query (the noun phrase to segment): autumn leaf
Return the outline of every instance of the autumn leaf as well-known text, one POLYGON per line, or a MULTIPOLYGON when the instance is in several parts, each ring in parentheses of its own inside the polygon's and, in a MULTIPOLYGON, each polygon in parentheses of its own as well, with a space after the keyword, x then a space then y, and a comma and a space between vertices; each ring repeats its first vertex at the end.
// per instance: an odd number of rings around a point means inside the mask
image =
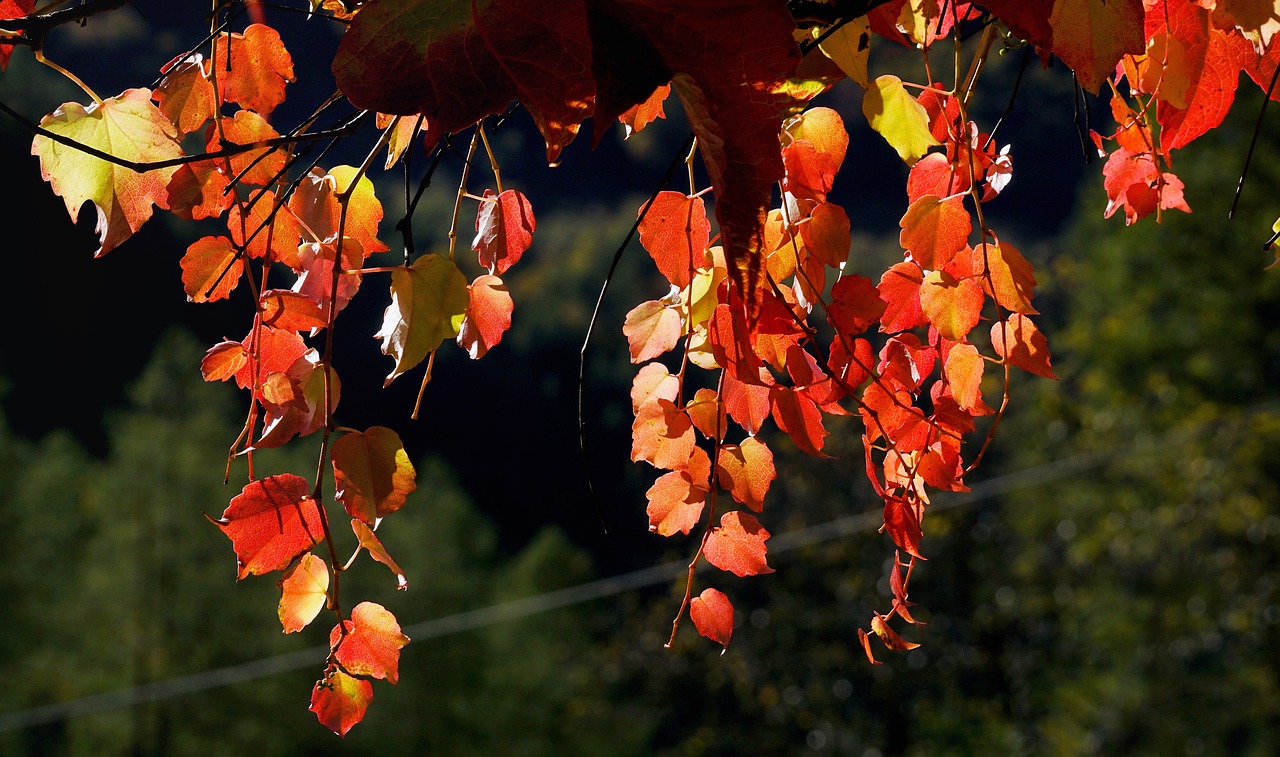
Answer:
POLYGON ((385 311, 382 327, 375 336, 382 341, 382 352, 394 358, 397 364, 386 379, 386 384, 418 364, 443 341, 457 337, 471 299, 466 280, 453 262, 434 254, 420 256, 408 269, 392 272, 391 303, 385 311))
POLYGON ((789 435, 798 448, 810 455, 821 457, 825 438, 828 434, 823 425, 820 411, 814 400, 807 395, 789 387, 775 386, 770 389, 770 396, 772 407, 772 417, 781 429, 789 435))
POLYGON ((308 350, 304 341, 296 332, 272 328, 264 326, 251 331, 240 344, 248 358, 236 372, 235 376, 238 386, 243 389, 249 388, 270 373, 288 371, 308 350), (256 356, 256 376, 255 371, 254 356, 256 356))
POLYGON ((399 437, 392 429, 376 425, 363 432, 349 432, 333 443, 332 462, 335 484, 335 496, 352 516, 372 526, 378 519, 401 509, 408 495, 416 489, 416 473, 399 437))
POLYGON ((334 192, 338 195, 350 192, 347 202, 347 212, 344 234, 353 238, 361 244, 365 257, 378 253, 388 251, 389 247, 378 238, 379 225, 384 216, 384 209, 375 194, 374 184, 367 174, 361 174, 353 189, 351 185, 358 172, 357 168, 347 165, 338 165, 328 170, 328 175, 334 183, 334 192))
POLYGON ((472 359, 479 359, 500 342, 512 322, 513 302, 507 287, 499 277, 485 274, 478 277, 468 288, 469 304, 457 337, 457 343, 466 350, 472 359))
POLYGON ((738 445, 730 444, 722 445, 716 462, 717 478, 720 485, 737 501, 757 512, 762 512, 764 499, 776 474, 772 453, 765 443, 754 437, 747 437, 738 445))
POLYGON ((673 403, 679 397, 680 383, 678 378, 670 374, 667 368, 660 363, 649 363, 642 367, 634 378, 630 394, 632 403, 632 413, 636 414, 642 406, 661 399, 673 403))
POLYGON ((717 196, 716 210, 733 276, 753 312, 761 285, 760 230, 772 185, 784 175, 776 140, 782 121, 796 101, 784 86, 801 59, 791 33, 794 23, 783 0, 709 0, 692 9, 680 0, 640 0, 603 4, 571 0, 411 1, 369 0, 344 35, 333 64, 339 87, 357 106, 395 114, 424 113, 429 123, 428 144, 503 110, 515 99, 531 114, 547 142, 549 162, 555 163, 586 117, 595 114, 599 136, 616 117, 670 81, 684 105, 717 196))
POLYGON ((661 301, 650 300, 640 304, 627 313, 622 330, 628 341, 632 363, 641 363, 662 355, 675 347, 683 333, 683 321, 679 309, 661 301))
POLYGON ((774 570, 766 564, 766 542, 770 535, 753 515, 733 510, 723 515, 720 525, 709 531, 704 548, 704 554, 711 565, 741 577, 770 573, 774 570))
POLYGON ((992 346, 996 353, 1013 365, 1034 374, 1053 379, 1057 379, 1050 365, 1050 357, 1046 339, 1029 318, 1021 314, 1013 313, 1007 320, 993 324, 991 332, 992 346))
POLYGON ((929 148, 939 144, 930 131, 928 116, 923 106, 906 91, 901 80, 896 76, 884 75, 877 78, 866 91, 863 98, 863 112, 872 128, 883 136, 904 162, 911 166, 926 154, 929 148))
POLYGON ((1057 54, 1076 75, 1081 85, 1087 90, 1096 94, 1104 80, 1115 72, 1116 65, 1124 54, 1140 54, 1145 48, 1143 30, 1144 8, 1143 0, 983 0, 981 4, 1008 25, 1010 29, 1040 48, 1047 64, 1049 53, 1057 54))
POLYGON ((394 615, 379 604, 371 602, 361 602, 352 609, 351 619, 332 629, 330 636, 330 649, 336 648, 336 660, 350 673, 384 679, 393 684, 398 683, 398 666, 400 650, 411 641, 402 633, 394 615))
POLYGON ((241 342, 224 341, 215 345, 205 352, 201 364, 201 371, 205 381, 225 381, 237 375, 249 361, 250 353, 241 342))
POLYGON ((264 116, 269 115, 285 98, 285 84, 294 80, 293 62, 275 29, 263 24, 249 24, 243 33, 218 34, 214 38, 211 59, 217 62, 217 83, 222 92, 222 100, 235 103, 264 116))
POLYGON ((231 240, 225 237, 206 236, 190 245, 180 262, 183 273, 182 279, 188 300, 196 303, 216 301, 227 298, 239 282, 243 269, 243 258, 233 246, 231 240))
POLYGON ((279 583, 283 593, 277 610, 285 634, 300 631, 312 622, 321 609, 325 606, 330 579, 328 568, 323 559, 309 552, 289 569, 279 583))
POLYGON ((908 651, 919 647, 920 643, 908 642, 887 625, 885 618, 877 613, 872 620, 872 627, 873 631, 889 649, 896 651, 908 651))
POLYGON ((229 184, 229 180, 216 160, 203 160, 184 164, 173 173, 166 189, 164 205, 175 215, 185 220, 192 220, 218 217, 232 207, 236 199, 234 193, 225 191, 229 184))
POLYGON ((985 362, 976 348, 968 343, 953 345, 944 362, 943 371, 951 387, 953 397, 963 410, 977 414, 984 414, 991 411, 983 401, 981 395, 981 383, 985 362))
POLYGON ((862 333, 871 325, 880 321, 885 312, 886 303, 873 283, 864 277, 853 275, 845 275, 832 288, 831 301, 827 309, 829 322, 842 334, 849 337, 862 333))
MULTIPOLYGON (((126 240, 151 217, 153 204, 166 208, 167 186, 177 167, 156 169, 141 173, 106 161, 43 135, 36 135, 32 145, 32 154, 39 157, 42 176, 63 200, 73 220, 87 200, 93 202, 97 210, 96 230, 101 244, 95 256, 104 255, 126 240)), ((146 89, 128 89, 120 95, 86 107, 75 103, 66 103, 40 121, 40 128, 120 159, 140 163, 170 160, 181 157, 182 152, 174 126, 150 100, 151 92, 146 89)))
POLYGON ((329 379, 326 386, 325 371, 316 350, 308 350, 283 373, 269 373, 264 375, 263 387, 260 392, 266 414, 261 435, 255 443, 255 447, 262 448, 278 447, 297 435, 305 436, 321 429, 337 407, 341 396, 341 382, 332 367, 327 368, 329 379), (273 403, 265 389, 272 376, 282 376, 293 388, 287 404, 273 403), (330 402, 327 416, 324 405, 326 396, 330 402))
POLYGON ((393 572, 397 580, 397 589, 402 590, 407 589, 407 575, 391 556, 371 528, 367 526, 358 519, 353 518, 350 523, 361 547, 368 551, 372 559, 385 565, 393 572))
POLYGON ((900 221, 900 245, 911 254, 912 260, 925 270, 934 270, 943 268, 965 247, 972 228, 970 215, 959 195, 944 199, 934 195, 925 195, 912 203, 900 221))
POLYGON ((308 551, 322 540, 323 534, 318 504, 311 498, 309 485, 305 479, 291 474, 280 474, 247 484, 240 494, 233 498, 220 520, 213 521, 232 541, 238 564, 237 579, 284 569, 298 556, 308 551))
POLYGON ((532 242, 532 235, 536 229, 536 223, 529 200, 517 190, 506 190, 496 196, 491 190, 485 190, 484 201, 480 203, 476 221, 476 235, 471 248, 478 253, 480 264, 488 269, 491 274, 502 275, 521 258, 532 242))
POLYGON ((978 324, 984 299, 982 290, 974 281, 967 279, 957 279, 947 272, 934 270, 924 276, 919 292, 921 308, 928 320, 944 338, 953 341, 963 341, 971 329, 978 324))
POLYGON ((654 199, 638 228, 642 246, 648 251, 659 271, 673 286, 683 289, 689 285, 693 271, 708 266, 707 252, 710 232, 710 226, 702 199, 698 197, 689 197, 680 192, 661 191, 654 199))
MULTIPOLYGON (((229 145, 245 146, 258 144, 280 136, 264 117, 253 111, 243 110, 236 112, 233 118, 221 119, 219 129, 209 129, 207 148, 211 153, 220 150, 229 145)), ((288 156, 281 150, 262 147, 235 154, 223 159, 229 162, 232 178, 239 177, 242 182, 262 186, 274 183, 283 170, 288 156)))
POLYGON ((672 471, 659 477, 646 493, 649 530, 663 536, 670 536, 678 532, 687 534, 699 522, 710 487, 709 479, 711 463, 706 453, 698 447, 693 447, 691 455, 683 470, 672 471))
POLYGON ((305 332, 325 328, 327 324, 327 315, 319 303, 301 293, 288 290, 271 289, 263 292, 260 300, 262 324, 276 329, 299 332, 305 332))
POLYGON ((657 399, 643 405, 638 409, 632 428, 633 437, 632 462, 643 460, 661 469, 674 470, 683 469, 688 465, 696 440, 691 420, 685 412, 666 399, 657 399))
POLYGON ((325 678, 315 684, 309 709, 315 713, 320 723, 338 735, 343 736, 356 724, 362 720, 373 697, 372 685, 369 681, 352 677, 335 668, 326 673, 325 678))
MULTIPOLYGON (((35 7, 35 0, 0 0, 0 20, 21 18, 33 12, 35 7)), ((6 70, 8 61, 15 46, 0 44, 0 71, 6 70)))
POLYGON ((922 536, 922 530, 920 516, 917 506, 898 496, 886 496, 884 500, 884 526, 897 546, 906 552, 917 557, 924 557, 920 554, 919 547, 922 536))
POLYGON ((770 387, 759 384, 749 384, 739 380, 730 370, 724 373, 722 398, 727 414, 750 434, 759 433, 765 419, 770 416, 772 405, 770 387))
POLYGON ((923 281, 923 275, 918 265, 912 262, 903 262, 891 266, 883 275, 877 288, 886 306, 880 320, 882 330, 889 333, 894 333, 911 329, 925 322, 919 298, 919 291, 923 281))
POLYGON ((160 69, 164 77, 151 96, 165 116, 173 123, 179 134, 185 135, 195 132, 216 114, 216 100, 213 86, 208 77, 208 67, 200 54, 193 53, 176 58, 160 69))
POLYGON ((714 588, 708 588, 691 601, 689 609, 690 617, 700 634, 727 649, 732 635, 734 622, 734 608, 726 595, 714 588))
POLYGON ((868 20, 863 16, 849 21, 827 36, 819 45, 819 50, 828 57, 851 79, 865 89, 870 87, 867 70, 867 64, 870 48, 870 30, 868 20))
POLYGON ((643 102, 633 106, 619 115, 618 120, 624 125, 626 133, 624 138, 628 138, 641 130, 650 123, 658 119, 666 119, 664 103, 670 93, 670 85, 662 85, 653 91, 651 95, 643 102))

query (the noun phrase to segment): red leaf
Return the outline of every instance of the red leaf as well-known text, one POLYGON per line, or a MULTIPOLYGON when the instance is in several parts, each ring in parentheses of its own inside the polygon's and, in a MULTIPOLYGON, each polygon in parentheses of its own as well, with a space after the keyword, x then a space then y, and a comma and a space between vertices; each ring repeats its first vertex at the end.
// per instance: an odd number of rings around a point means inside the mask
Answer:
POLYGON ((772 406, 769 387, 759 384, 748 384, 737 379, 732 372, 726 371, 724 375, 722 400, 729 416, 750 434, 758 433, 765 419, 769 417, 772 406))
POLYGON ((882 330, 889 333, 904 331, 925 323, 919 297, 923 275, 918 265, 909 261, 893 265, 886 271, 877 287, 881 298, 886 302, 886 308, 880 320, 882 330))
POLYGON ((926 195, 911 204, 900 222, 901 227, 900 242, 903 248, 911 254, 912 260, 925 270, 941 269, 959 252, 966 247, 968 237, 972 229, 970 214, 965 208, 961 197, 953 197, 945 200, 934 195, 926 195))
POLYGON ((710 228, 703 201, 700 197, 689 197, 680 192, 663 191, 658 194, 638 228, 642 245, 647 250, 662 274, 671 284, 682 289, 690 284, 692 270, 708 267, 709 259, 707 252, 710 228))
MULTIPOLYGON (((34 11, 35 0, 0 0, 0 19, 11 19, 24 17, 34 11)), ((0 44, 0 72, 5 70, 14 46, 0 44)))
POLYGON ((658 399, 640 406, 633 424, 633 442, 632 461, 646 460, 659 469, 680 470, 687 466, 696 441, 692 423, 685 412, 668 400, 658 399))
POLYGON ((925 316, 944 338, 953 341, 962 341, 979 320, 984 298, 981 288, 970 279, 956 279, 949 272, 934 270, 925 275, 919 291, 920 304, 925 316))
POLYGON ((705 543, 704 554, 711 565, 741 577, 774 572, 766 563, 766 541, 770 535, 752 515, 733 510, 722 517, 720 526, 711 529, 705 543))
POLYGON ((862 333, 872 324, 879 322, 885 313, 887 304, 875 286, 869 279, 854 275, 845 275, 832 288, 830 304, 827 309, 829 321, 840 333, 849 338, 862 333))
POLYGON ((469 304, 458 334, 457 343, 464 348, 472 359, 479 359, 500 342, 506 331, 510 328, 512 320, 513 302, 507 287, 499 277, 491 275, 480 275, 469 285, 469 304))
POLYGON ((280 474, 250 483, 231 501, 220 520, 214 521, 232 541, 238 564, 238 579, 284 569, 297 557, 319 543, 323 535, 318 504, 310 496, 308 482, 293 474, 280 474))
POLYGON ((265 327, 261 327, 252 331, 241 343, 243 348, 250 357, 235 374, 237 384, 242 388, 249 388, 255 383, 255 361, 257 365, 256 381, 260 381, 270 373, 285 372, 308 351, 301 337, 296 332, 265 327), (257 356, 256 362, 251 356, 257 356))
POLYGON ((484 201, 480 203, 475 226, 477 233, 472 243, 472 249, 477 252, 480 264, 488 269, 491 274, 501 275, 519 260, 532 243, 532 236, 537 226, 530 203, 524 195, 516 190, 506 190, 497 196, 490 190, 485 190, 484 201))
POLYGON ((917 557, 923 557, 919 551, 919 544, 922 537, 920 514, 917 510, 917 506, 899 497, 891 496, 885 498, 884 511, 884 525, 896 545, 908 553, 917 557))
POLYGON ((694 399, 687 404, 685 409, 689 416, 695 428, 707 438, 719 440, 723 438, 727 425, 725 414, 725 409, 715 390, 701 388, 695 394, 694 399))
POLYGON ((687 534, 696 525, 702 513, 706 497, 710 489, 709 478, 711 465, 708 456, 699 447, 694 447, 686 469, 670 472, 658 478, 645 495, 649 503, 646 511, 649 518, 649 530, 664 536, 670 536, 678 532, 687 534))
POLYGON ((165 204, 173 214, 185 220, 192 220, 218 217, 232 207, 236 198, 234 193, 227 192, 228 180, 215 160, 202 160, 182 165, 173 174, 165 190, 165 204))
POLYGON ((243 256, 239 255, 232 245, 231 240, 224 237, 205 236, 190 245, 180 262, 183 272, 182 278, 188 300, 197 303, 214 301, 227 298, 239 282, 243 269, 243 256))
MULTIPOLYGON (((279 136, 262 115, 249 110, 236 111, 234 118, 222 118, 218 129, 210 129, 207 145, 208 151, 213 152, 224 148, 224 142, 235 145, 253 145, 279 136)), ((283 151, 277 150, 269 152, 269 148, 264 147, 233 155, 228 158, 233 176, 243 175, 242 182, 262 186, 271 184, 285 165, 287 157, 283 151)))
POLYGON ((350 620, 343 621, 346 631, 345 637, 341 626, 335 626, 330 633, 330 649, 337 648, 336 660, 349 672, 386 680, 393 684, 398 683, 398 666, 400 651, 411 640, 402 633, 394 615, 380 605, 372 602, 361 602, 353 608, 350 620))
POLYGON ((327 326, 327 315, 319 304, 303 294, 289 290, 272 289, 261 293, 262 325, 281 330, 299 332, 323 329, 327 326))
POLYGON ((398 435, 391 429, 375 425, 364 432, 352 432, 344 435, 334 443, 331 456, 335 480, 335 498, 340 501, 351 516, 371 525, 379 519, 400 509, 404 504, 408 495, 416 490, 416 473, 398 435))
POLYGON ((333 669, 326 673, 325 679, 315 684, 309 709, 315 713, 320 723, 338 735, 343 736, 356 724, 362 720, 373 697, 373 690, 370 681, 351 677, 339 670, 333 669))
POLYGON ((249 353, 241 342, 224 341, 213 346, 206 352, 202 360, 201 369, 205 381, 225 381, 237 375, 248 362, 250 357, 249 353))
POLYGON ((1016 313, 1010 315, 1007 321, 993 324, 991 332, 992 345, 997 355, 1005 359, 1011 364, 1034 374, 1053 379, 1057 379, 1050 365, 1050 357, 1047 341, 1028 317, 1016 313))
POLYGON ((640 131, 650 123, 659 118, 665 119, 666 117, 663 104, 670 93, 670 85, 664 85, 659 87, 642 103, 633 106, 618 116, 618 120, 625 126, 627 138, 640 131))
POLYGON ((732 635, 734 620, 734 608, 726 595, 714 588, 708 588, 692 600, 689 610, 691 619, 701 635, 727 648, 732 635))
POLYGON ((222 100, 236 103, 265 116, 285 99, 285 83, 295 80, 292 61, 277 32, 269 26, 255 23, 248 26, 243 34, 216 35, 213 40, 214 50, 211 59, 219 66, 217 82, 222 91, 222 100))
POLYGON ((822 423, 821 412, 815 402, 805 394, 788 387, 774 386, 770 391, 773 419, 782 430, 788 434, 799 448, 808 454, 821 457, 825 438, 828 434, 822 423))
POLYGON ((764 499, 776 474, 772 453, 766 445, 755 437, 748 437, 739 445, 728 444, 721 446, 717 464, 717 479, 721 487, 728 491, 734 499, 757 512, 762 511, 764 499))

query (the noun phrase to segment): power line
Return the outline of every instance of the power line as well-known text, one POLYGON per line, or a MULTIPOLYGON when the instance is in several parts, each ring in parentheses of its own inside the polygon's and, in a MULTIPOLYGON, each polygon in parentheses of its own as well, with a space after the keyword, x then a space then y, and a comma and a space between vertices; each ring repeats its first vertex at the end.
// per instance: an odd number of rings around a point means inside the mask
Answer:
MULTIPOLYGON (((329 651, 327 646, 316 646, 267 658, 0 715, 0 733, 191 694, 212 689, 246 682, 321 664, 329 651)), ((490 626, 639 589, 672 580, 689 569, 685 561, 674 561, 640 570, 438 618, 403 627, 403 632, 416 641, 424 641, 490 626)), ((1107 449, 1063 458, 977 483, 967 492, 938 496, 928 511, 932 513, 971 505, 1017 490, 1034 487, 1082 473, 1105 464, 1133 442, 1107 449)), ((778 554, 860 533, 877 531, 884 521, 881 512, 874 510, 773 536, 769 544, 770 554, 778 554)), ((1167 433, 1160 437, 1163 441, 1196 436, 1222 421, 1207 421, 1194 427, 1167 433)), ((1240 421, 1267 410, 1277 408, 1280 404, 1271 402, 1254 406, 1243 412, 1240 421)))

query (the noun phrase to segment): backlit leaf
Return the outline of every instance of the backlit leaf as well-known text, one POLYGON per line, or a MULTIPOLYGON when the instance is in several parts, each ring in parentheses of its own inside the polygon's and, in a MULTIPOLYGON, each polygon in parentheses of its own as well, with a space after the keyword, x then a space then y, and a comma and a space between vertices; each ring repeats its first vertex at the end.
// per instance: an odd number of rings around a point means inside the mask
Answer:
POLYGON ((250 483, 231 501, 220 520, 214 521, 232 541, 238 564, 237 579, 284 569, 298 556, 308 551, 324 537, 317 502, 311 498, 309 484, 304 478, 291 474, 280 474, 250 483))
POLYGON ((732 635, 734 622, 734 609, 726 595, 714 588, 708 588, 692 600, 689 608, 690 616, 700 634, 727 649, 732 635))
POLYGON ((395 574, 397 581, 396 589, 403 590, 407 588, 407 577, 403 569, 395 562, 376 535, 373 530, 359 520, 353 518, 350 523, 361 547, 368 551, 371 557, 376 561, 385 565, 395 574))
POLYGON ((919 647, 920 643, 907 642, 887 625, 882 615, 876 614, 872 620, 872 628, 874 632, 889 649, 896 651, 908 651, 919 647))
POLYGON ((532 243, 532 235, 536 229, 536 223, 530 203, 524 195, 516 190, 506 190, 497 196, 490 190, 485 190, 486 201, 480 203, 476 223, 476 235, 471 248, 478 253, 480 264, 488 269, 490 273, 501 275, 517 262, 532 243))
POLYGON ((864 16, 852 20, 844 24, 819 43, 820 50, 832 60, 847 76, 865 89, 870 87, 867 71, 867 61, 870 49, 870 30, 868 22, 864 16))
MULTIPOLYGON (((207 147, 210 152, 217 151, 228 145, 254 145, 279 136, 264 117, 253 111, 242 110, 236 112, 233 118, 221 120, 219 129, 210 129, 207 147)), ((284 168, 287 157, 283 150, 264 147, 238 153, 222 160, 229 160, 232 178, 243 175, 241 181, 248 184, 264 186, 273 182, 284 168)))
POLYGON ((724 515, 719 526, 712 529, 706 539, 704 551, 707 560, 711 565, 741 577, 770 573, 774 570, 767 565, 765 541, 771 536, 753 515, 733 510, 724 515))
POLYGON ((692 271, 708 266, 707 254, 710 226, 702 199, 697 197, 689 197, 680 192, 662 191, 656 197, 638 228, 642 246, 647 250, 662 274, 673 285, 682 289, 689 285, 692 271))
POLYGON ((1050 365, 1050 356, 1046 339, 1029 318, 1021 314, 1014 313, 1005 321, 993 324, 991 332, 992 345, 997 355, 1007 360, 1010 364, 1046 378, 1057 379, 1050 365))
POLYGON ((311 623, 326 603, 330 578, 328 568, 324 560, 312 553, 308 553, 292 566, 279 583, 283 593, 277 610, 285 634, 299 631, 311 623))
POLYGON ((193 53, 184 57, 176 58, 160 70, 164 77, 152 94, 162 113, 167 116, 181 135, 193 133, 215 115, 216 101, 213 87, 207 76, 208 66, 201 55, 193 53))
POLYGON ((470 302, 466 279, 453 262, 434 254, 426 254, 417 259, 410 268, 392 272, 391 302, 385 312, 382 327, 375 336, 383 342, 381 351, 395 359, 396 365, 386 379, 387 383, 419 363, 445 340, 456 338, 470 302))
POLYGON ((371 525, 380 518, 399 510, 409 494, 416 490, 416 473, 398 435, 390 428, 375 426, 363 432, 346 433, 333 444, 332 461, 335 480, 335 498, 342 502, 349 515, 371 525))
POLYGON ((660 301, 649 300, 640 304, 627 313, 622 331, 627 338, 633 363, 641 363, 662 355, 675 347, 683 333, 683 324, 679 310, 660 301))
POLYGON ((877 78, 865 92, 863 100, 863 112, 872 128, 883 136, 906 163, 912 165, 925 155, 929 148, 939 144, 930 131, 928 116, 923 106, 906 91, 898 76, 884 75, 877 78))
POLYGON ((337 647, 337 660, 348 672, 386 680, 393 684, 398 683, 398 666, 400 650, 411 641, 402 633, 394 615, 379 604, 368 602, 361 602, 352 609, 350 620, 344 621, 345 635, 342 627, 335 626, 330 633, 330 648, 337 647))
POLYGON ((943 198, 926 194, 911 204, 901 220, 900 244, 918 265, 925 270, 941 269, 966 247, 968 238, 972 230, 971 218, 960 197, 943 198))
POLYGON ((335 668, 327 672, 323 680, 315 684, 309 709, 315 713, 320 723, 338 735, 343 736, 356 724, 362 720, 373 697, 372 685, 369 681, 352 677, 335 668))
POLYGON ((764 443, 755 437, 748 437, 739 445, 727 444, 722 446, 717 461, 717 479, 721 487, 728 491, 734 499, 757 512, 762 511, 764 499, 776 474, 772 453, 764 443))
POLYGON ((706 453, 698 447, 694 447, 686 468, 667 473, 659 477, 646 493, 649 530, 663 536, 670 536, 678 532, 687 534, 699 522, 710 487, 709 479, 711 464, 706 453))
POLYGON ((919 295, 922 310, 928 320, 944 338, 953 341, 963 341, 971 329, 978 323, 984 298, 981 288, 973 280, 955 278, 947 271, 930 271, 923 279, 919 295))
POLYGON ((506 331, 510 328, 512 320, 513 302, 507 287, 499 277, 485 274, 478 277, 468 288, 469 304, 457 337, 457 343, 466 350, 472 359, 479 359, 500 342, 506 331))
POLYGON ((183 272, 182 278, 188 300, 192 302, 210 302, 226 298, 239 282, 243 269, 243 257, 237 253, 230 240, 225 237, 206 236, 190 245, 180 262, 183 272))
MULTIPOLYGON (((32 154, 39 157, 42 176, 63 199, 70 215, 75 219, 85 201, 92 201, 98 211, 96 229, 100 243, 96 256, 105 254, 127 239, 151 217, 153 205, 166 206, 167 186, 177 167, 157 169, 141 173, 106 161, 38 134, 32 143, 32 154)), ((40 121, 40 126, 44 129, 122 159, 141 163, 174 159, 182 155, 177 133, 172 124, 150 100, 150 89, 129 89, 120 95, 86 107, 75 103, 66 103, 40 121)))
POLYGON ((219 34, 213 39, 214 51, 211 57, 217 67, 216 76, 223 100, 239 104, 264 116, 269 115, 285 98, 285 84, 294 80, 293 62, 275 29, 263 24, 254 23, 248 26, 243 33, 219 34))

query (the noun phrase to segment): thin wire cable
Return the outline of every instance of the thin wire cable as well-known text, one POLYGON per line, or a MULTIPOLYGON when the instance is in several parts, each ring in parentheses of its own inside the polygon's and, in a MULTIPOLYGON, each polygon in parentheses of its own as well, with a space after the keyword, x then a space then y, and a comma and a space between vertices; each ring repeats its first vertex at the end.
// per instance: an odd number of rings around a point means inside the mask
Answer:
MULTIPOLYGON (((0 733, 201 692, 322 664, 329 649, 323 645, 271 657, 61 702, 0 714, 0 733)), ((401 628, 406 635, 418 642, 470 631, 671 581, 689 569, 685 561, 674 561, 615 576, 422 622, 401 628)), ((932 513, 968 506, 1017 490, 1039 486, 1099 467, 1136 443, 1128 442, 1108 449, 1061 458, 975 484, 968 492, 938 496, 928 510, 932 513)), ((879 529, 884 520, 881 512, 873 510, 773 536, 769 549, 773 555, 879 529)), ((1175 430, 1156 437, 1163 441, 1193 438, 1234 419, 1211 419, 1188 429, 1175 430)), ((1249 407, 1235 421, 1244 422, 1264 411, 1280 409, 1280 402, 1267 402, 1249 407)))

